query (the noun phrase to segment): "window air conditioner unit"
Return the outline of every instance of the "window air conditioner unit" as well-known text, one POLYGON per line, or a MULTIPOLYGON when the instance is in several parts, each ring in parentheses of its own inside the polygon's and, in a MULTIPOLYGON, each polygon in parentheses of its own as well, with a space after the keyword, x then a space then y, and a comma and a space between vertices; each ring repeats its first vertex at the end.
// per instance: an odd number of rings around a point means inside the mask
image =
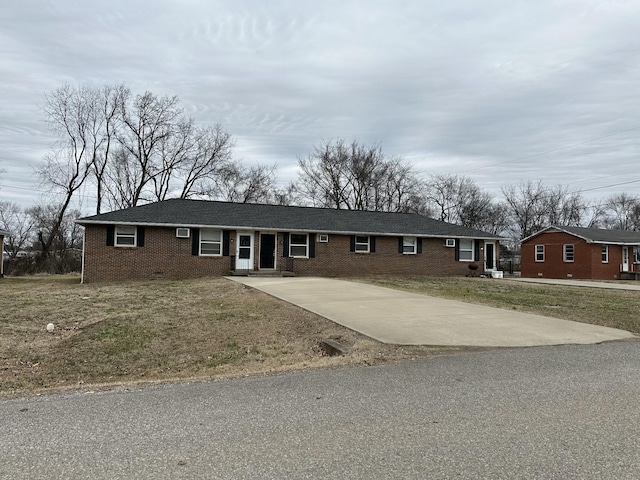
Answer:
POLYGON ((179 238, 189 238, 190 236, 190 229, 188 228, 177 228, 176 231, 176 237, 179 238))
POLYGON ((445 240, 445 246, 448 247, 455 247, 456 241, 455 243, 455 239, 449 238, 445 240))
POLYGON ((329 235, 327 234, 319 234, 318 237, 318 242, 323 243, 327 243, 329 239, 329 235))

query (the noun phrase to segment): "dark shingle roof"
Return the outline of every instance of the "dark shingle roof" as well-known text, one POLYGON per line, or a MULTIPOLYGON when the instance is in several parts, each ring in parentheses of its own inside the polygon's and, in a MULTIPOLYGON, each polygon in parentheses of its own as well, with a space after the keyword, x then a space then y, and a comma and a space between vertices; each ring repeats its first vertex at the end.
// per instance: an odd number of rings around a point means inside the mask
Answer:
POLYGON ((636 231, 600 229, 582 227, 552 226, 534 234, 523 240, 523 242, 535 237, 542 233, 557 230, 565 232, 581 238, 590 242, 598 243, 621 244, 640 244, 640 232, 636 231))
POLYGON ((340 210, 334 209, 220 202, 214 201, 173 199, 78 219, 77 223, 84 225, 97 224, 130 224, 202 227, 213 226, 221 228, 338 233, 390 235, 405 235, 447 237, 460 237, 496 239, 501 237, 489 233, 443 222, 415 214, 340 210))

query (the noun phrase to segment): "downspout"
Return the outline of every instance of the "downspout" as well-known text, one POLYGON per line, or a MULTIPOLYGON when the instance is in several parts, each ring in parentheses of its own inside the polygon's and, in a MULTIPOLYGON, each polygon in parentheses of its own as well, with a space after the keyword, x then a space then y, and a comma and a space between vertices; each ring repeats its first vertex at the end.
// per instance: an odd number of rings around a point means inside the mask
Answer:
POLYGON ((86 229, 83 225, 83 242, 82 251, 81 272, 81 284, 85 283, 84 282, 84 268, 85 256, 86 236, 86 229))

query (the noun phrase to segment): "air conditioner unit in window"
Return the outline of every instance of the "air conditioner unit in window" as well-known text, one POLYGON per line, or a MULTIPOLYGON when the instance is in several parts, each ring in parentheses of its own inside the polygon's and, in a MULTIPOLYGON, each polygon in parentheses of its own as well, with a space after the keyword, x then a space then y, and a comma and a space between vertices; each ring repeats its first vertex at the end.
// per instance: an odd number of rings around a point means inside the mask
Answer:
POLYGON ((455 239, 449 238, 445 240, 445 246, 448 247, 455 247, 456 241, 455 243, 455 239))
POLYGON ((318 237, 318 242, 323 243, 327 243, 329 240, 329 235, 327 234, 319 234, 318 237))
POLYGON ((190 229, 188 228, 177 228, 176 231, 176 237, 179 238, 189 238, 190 236, 190 229))

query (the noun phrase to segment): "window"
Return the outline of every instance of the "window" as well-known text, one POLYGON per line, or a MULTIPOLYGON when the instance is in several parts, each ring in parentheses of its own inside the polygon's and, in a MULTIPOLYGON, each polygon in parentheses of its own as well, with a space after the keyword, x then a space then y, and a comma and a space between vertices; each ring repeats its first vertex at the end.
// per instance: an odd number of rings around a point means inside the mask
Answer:
POLYGON ((633 262, 637 264, 640 263, 640 247, 634 246, 633 249, 633 262))
POLYGON ((403 237, 403 242, 402 253, 405 254, 416 254, 417 252, 417 238, 415 237, 403 237))
POLYGON ((563 247, 563 252, 564 262, 573 262, 574 260, 574 245, 572 244, 564 244, 563 247))
POLYGON ((538 262, 544 262, 545 260, 545 246, 543 245, 535 245, 535 261, 538 262))
POLYGON ((136 239, 136 235, 137 229, 135 226, 116 226, 115 231, 115 246, 124 247, 135 247, 137 243, 136 239))
POLYGON ((289 255, 291 257, 301 257, 308 258, 308 234, 290 234, 289 255))
POLYGON ((368 236, 356 236, 355 239, 355 251, 357 252, 364 253, 368 253, 370 250, 370 242, 369 244, 370 237, 368 236))
POLYGON ((221 247, 222 243, 221 240, 222 236, 221 231, 217 230, 205 229, 201 229, 200 234, 200 255, 209 256, 221 256, 221 247))
POLYGON ((470 239, 459 239, 459 261, 474 261, 474 241, 470 239))
POLYGON ((602 263, 608 263, 608 245, 602 245, 601 248, 601 253, 602 263))

